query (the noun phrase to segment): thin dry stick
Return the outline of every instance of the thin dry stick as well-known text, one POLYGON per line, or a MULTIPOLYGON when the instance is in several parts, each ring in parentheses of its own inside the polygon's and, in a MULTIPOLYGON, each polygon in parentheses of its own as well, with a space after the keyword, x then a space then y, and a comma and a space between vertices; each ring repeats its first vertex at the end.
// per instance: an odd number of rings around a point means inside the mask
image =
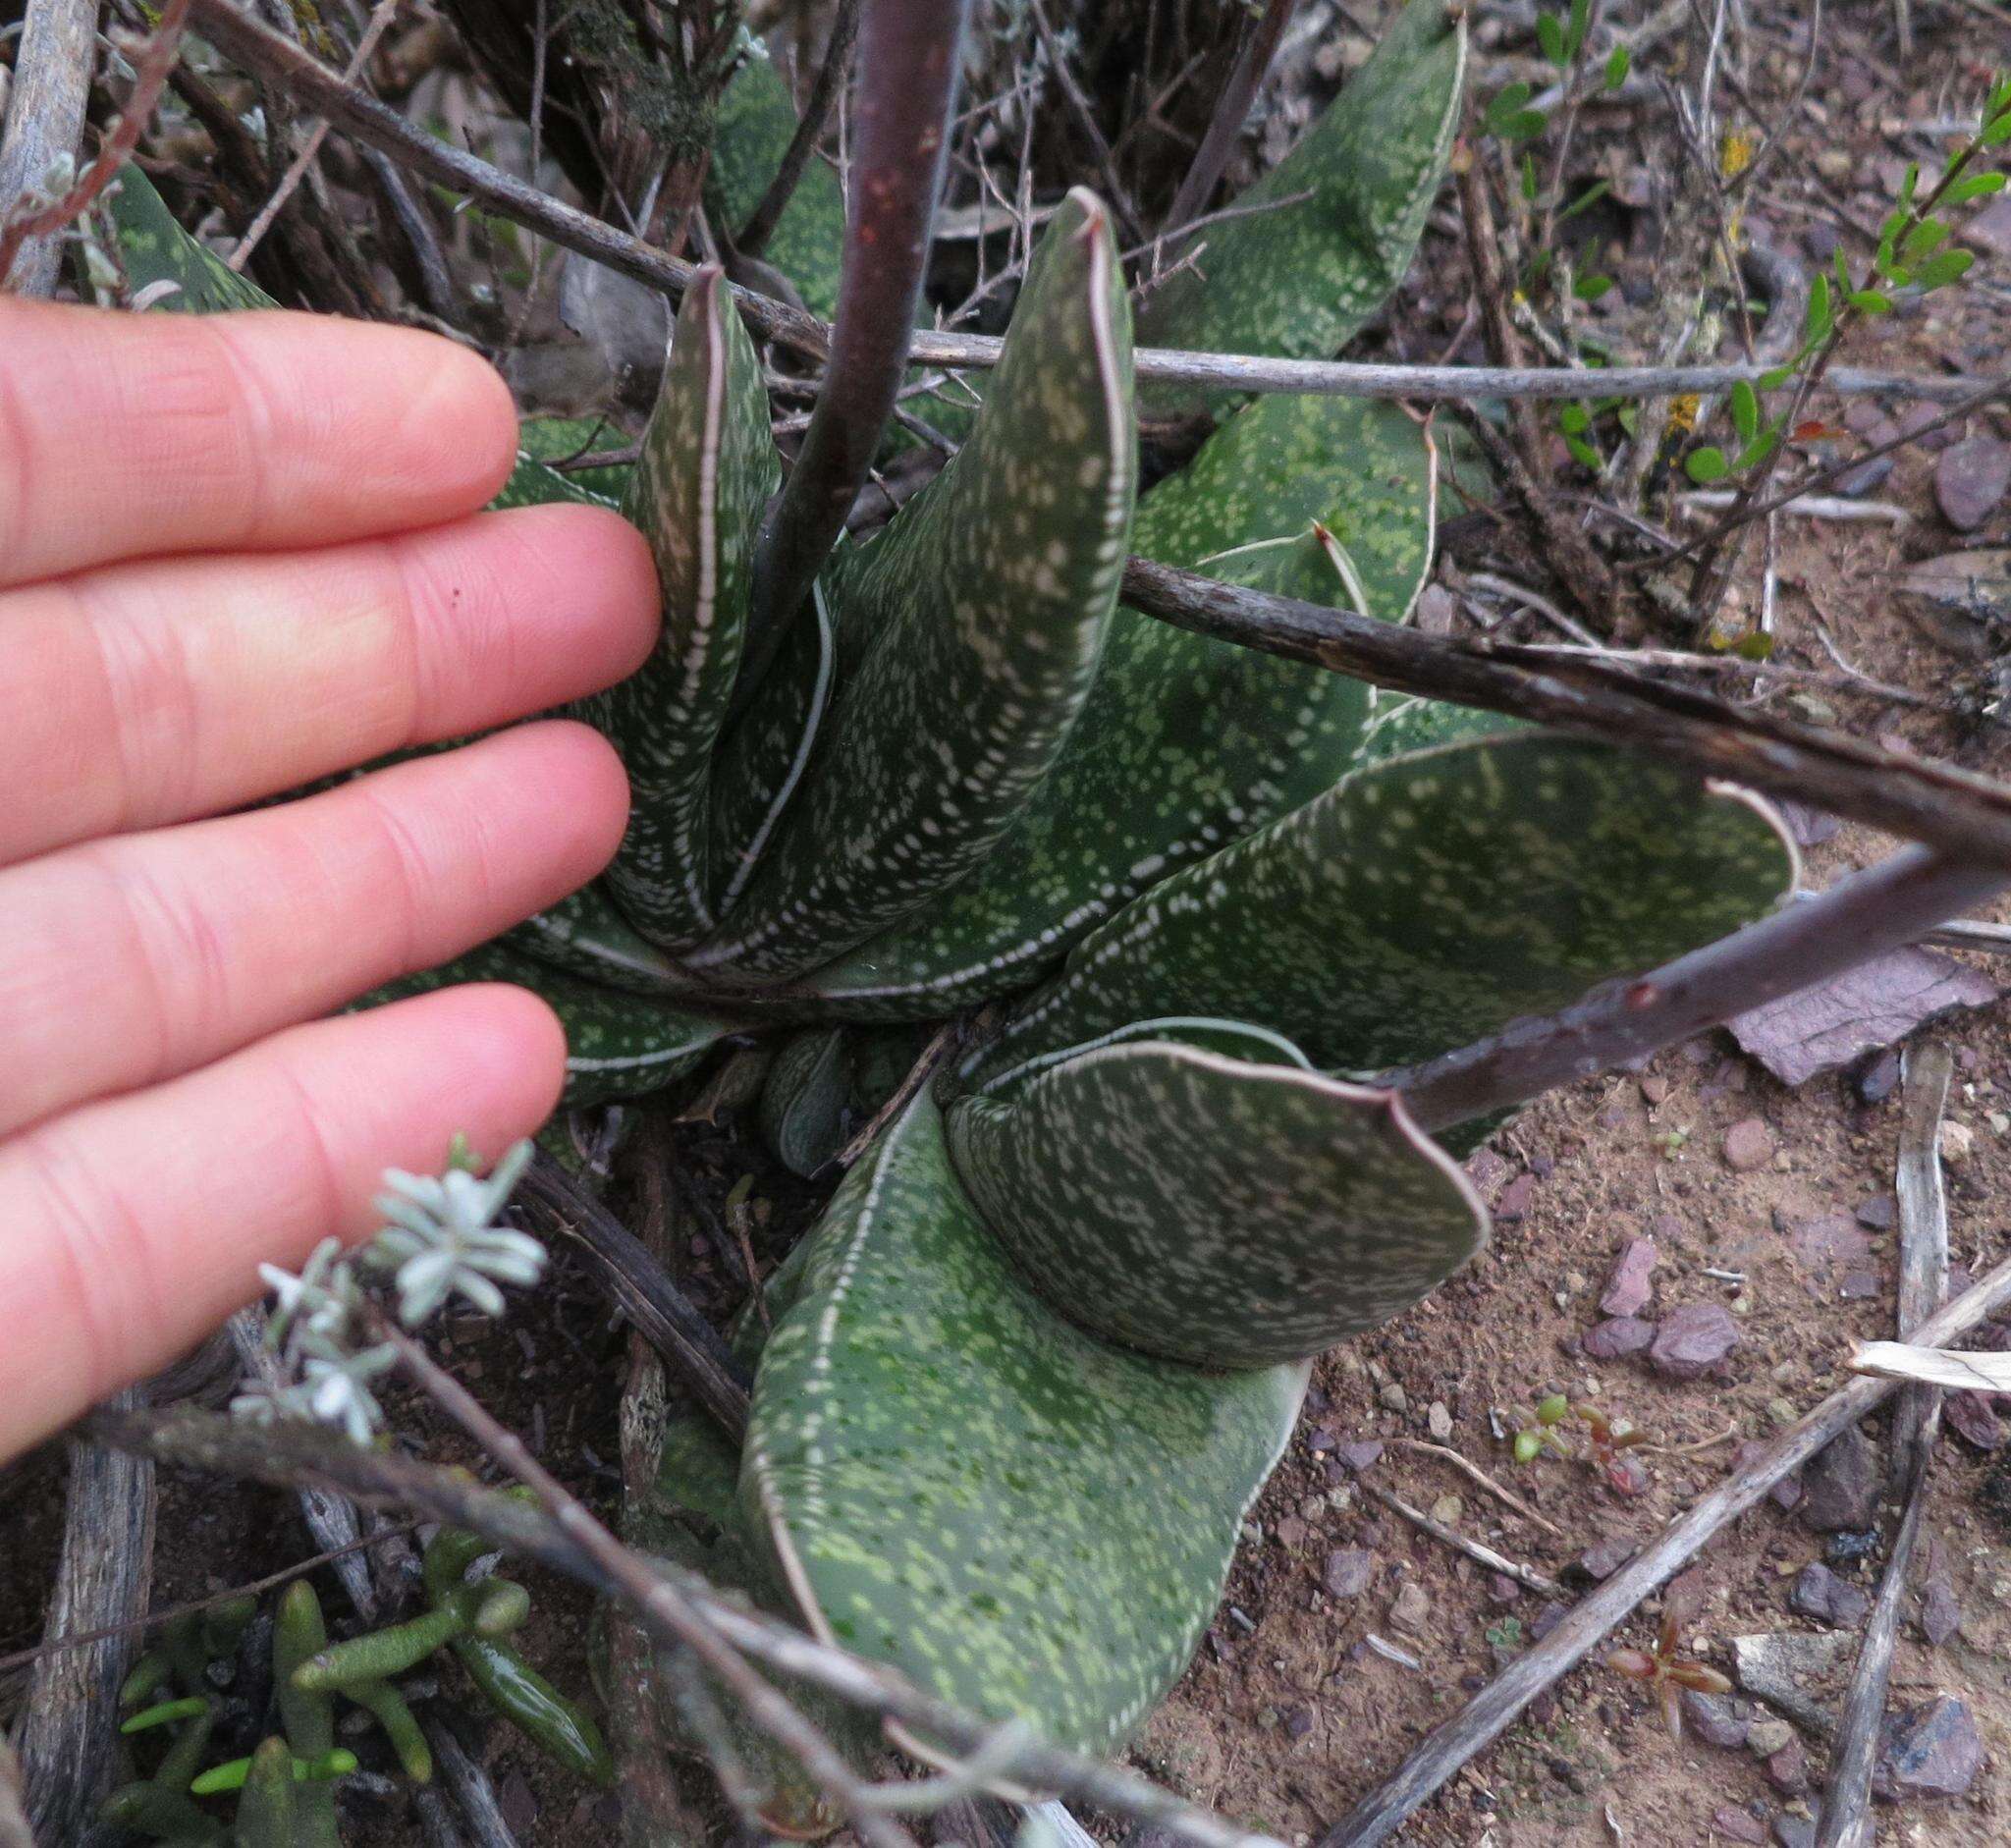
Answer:
MULTIPOLYGON (((136 77, 126 106, 101 143, 99 154, 63 195, 42 209, 13 216, 0 223, 0 289, 6 289, 14 264, 31 240, 50 239, 80 217, 103 191, 132 153, 152 114, 177 59, 190 9, 190 0, 165 0, 156 30, 135 62, 136 77)), ((29 293, 46 294, 54 276, 29 293)), ((11 124, 22 103, 18 97, 8 113, 11 124)), ((0 196, 6 196, 4 171, 0 171, 0 196)))
POLYGON ((1416 1509, 1386 1489, 1364 1481, 1363 1488, 1380 1502, 1439 1541, 1494 1571, 1506 1576, 1546 1597, 1562 1597, 1562 1588, 1545 1573, 1512 1560, 1416 1509))
POLYGON ((1168 212, 1166 235, 1180 234, 1198 217, 1228 163, 1256 96, 1261 89, 1294 11, 1295 0, 1268 0, 1262 15, 1248 27, 1235 62, 1220 95, 1203 139, 1168 212))
MULTIPOLYGON (((1927 1483, 1940 1419, 1940 1392, 1932 1386, 1914 1386, 1903 1388, 1894 1420, 1894 1450, 1902 1465, 1903 1512, 1859 1651, 1851 1685, 1840 1714, 1817 1839, 1817 1848, 1869 1848, 1873 1838, 1869 1802, 1907 1574, 1922 1521, 1927 1483)), ((1948 1278, 1948 1225, 1937 1140, 1953 1066, 1946 1046, 1931 1042, 1909 1054, 1896 1178, 1901 1261, 1897 1332, 1907 1340, 1943 1300, 1948 1278)))
MULTIPOLYGON (((220 53, 290 93, 303 106, 435 183, 477 198, 503 216, 676 299, 690 285, 697 268, 426 134, 225 0, 190 0, 204 34, 220 53)), ((1571 370, 1361 364, 1142 349, 1135 355, 1140 380, 1209 386, 1229 391, 1447 401, 1495 398, 1575 399, 1585 392, 1585 373, 1571 370)), ((1735 366, 1613 367, 1597 374, 1602 396, 1631 399, 1689 392, 1722 392, 1741 379, 1758 382, 1766 367, 1735 366)), ((735 303, 753 331, 814 360, 829 354, 830 325, 797 307, 735 286, 735 303)), ((1966 399, 1984 382, 1974 377, 1942 377, 1831 367, 1822 384, 1836 394, 1892 393, 1940 404, 1966 399)), ((997 366, 1003 343, 995 337, 917 329, 909 350, 910 364, 983 370, 997 366)))
POLYGON ((1566 1541, 1568 1537, 1561 1528, 1512 1492, 1490 1477, 1477 1465, 1454 1448, 1420 1440, 1400 1438, 1391 1440, 1398 1446, 1415 1452, 1437 1456, 1452 1464, 1473 1482, 1519 1514, 1559 1541, 1566 1541))
MULTIPOLYGON (((277 186, 227 258, 226 267, 239 274, 314 162, 332 125, 325 118, 314 123, 277 186)), ((343 74, 345 83, 353 83, 360 78, 378 42, 397 15, 401 0, 379 0, 343 74)))
MULTIPOLYGON (((400 1455, 356 1448, 335 1434, 301 1424, 252 1428, 185 1407, 159 1416, 94 1411, 82 1429, 92 1440, 174 1464, 294 1488, 303 1481, 320 1481, 370 1504, 402 1507, 472 1532, 625 1603, 665 1648, 683 1643, 658 1591, 685 1601, 732 1648, 783 1680, 805 1683, 970 1757, 998 1753, 1000 1729, 917 1688, 897 1672, 822 1643, 715 1591, 701 1578, 632 1552, 606 1537, 627 1565, 619 1579, 568 1525, 462 1476, 400 1455)), ((1202 1848, 1280 1848, 1273 1838, 1244 1830, 1117 1766, 1023 1737, 997 1760, 1004 1774, 1022 1787, 1055 1791, 1090 1806, 1172 1831, 1202 1848)))
MULTIPOLYGON (((65 158, 75 158, 80 147, 94 64, 98 0, 28 0, 0 144, 0 227, 25 198, 39 193, 52 170, 65 158)), ((26 242, 12 273, 13 290, 27 297, 46 297, 53 292, 61 267, 61 240, 52 237, 26 242)), ((6 251, 0 247, 0 287, 7 287, 10 274, 6 251)))
POLYGON ((736 254, 756 259, 762 254, 799 184, 805 168, 825 131, 849 67, 863 0, 839 0, 823 62, 782 161, 743 226, 732 236, 736 254))
MULTIPOLYGON (((1505 1671, 1410 1754, 1393 1773, 1320 1840, 1318 1848, 1364 1848, 1384 1841, 1471 1759, 1499 1736, 1533 1700, 1577 1664, 1646 1599, 1677 1572, 1723 1528, 1762 1499, 1772 1486, 1899 1390, 1895 1384, 1862 1378, 1835 1391, 1697 1502, 1645 1550, 1572 1608, 1547 1637, 1515 1659, 1505 1671)), ((1986 1320, 2011 1300, 2011 1262, 2006 1260, 1915 1332, 1921 1344, 1944 1345, 1986 1320)))

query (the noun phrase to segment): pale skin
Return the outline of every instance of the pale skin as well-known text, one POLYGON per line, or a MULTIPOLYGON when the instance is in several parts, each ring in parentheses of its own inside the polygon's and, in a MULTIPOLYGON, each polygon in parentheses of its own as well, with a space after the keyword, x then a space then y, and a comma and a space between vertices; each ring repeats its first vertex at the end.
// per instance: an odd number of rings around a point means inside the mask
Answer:
POLYGON ((607 685, 635 669, 653 642, 657 599, 647 547, 614 514, 577 506, 481 514, 515 458, 516 419, 505 385, 481 360, 431 335, 298 315, 118 315, 0 299, 0 1461, 59 1429, 117 1386, 167 1365, 257 1292, 257 1263, 297 1267, 324 1235, 365 1236, 382 1169, 439 1169, 457 1131, 491 1156, 545 1119, 563 1084, 564 1032, 543 1002, 507 985, 461 986, 351 1016, 333 1010, 392 977, 437 964, 579 886, 607 863, 626 823, 626 779, 606 740, 577 723, 540 721, 274 806, 264 799, 399 748, 500 727, 607 685))

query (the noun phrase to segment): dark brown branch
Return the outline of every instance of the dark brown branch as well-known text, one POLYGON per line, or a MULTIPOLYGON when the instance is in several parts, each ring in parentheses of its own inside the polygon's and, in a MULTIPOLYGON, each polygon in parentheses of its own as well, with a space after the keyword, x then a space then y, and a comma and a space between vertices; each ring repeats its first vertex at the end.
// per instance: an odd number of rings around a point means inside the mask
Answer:
POLYGON ((1512 1023, 1498 1034, 1380 1081, 1403 1092, 1413 1117, 1427 1130, 1446 1127, 1533 1098, 1553 1086, 1635 1060, 1754 1008, 1840 974, 1859 963, 1919 940, 1926 930, 1989 897, 2011 881, 2002 869, 1948 860, 1916 845, 1834 885, 1818 897, 1794 904, 1643 976, 1606 983, 1555 1015, 1512 1023))
MULTIPOLYGON (((1365 1848, 1385 1841, 1469 1761, 1503 1733, 1529 1704, 1586 1658, 1606 1635, 1736 1518, 1758 1503, 1773 1485, 1900 1389, 1896 1382, 1860 1379, 1832 1393, 1697 1502, 1634 1559, 1574 1606, 1545 1638, 1518 1658, 1460 1712, 1422 1742, 1392 1774, 1319 1841, 1318 1848, 1365 1848)), ((2011 1301, 2011 1261, 2006 1261, 1924 1324, 1911 1338, 1923 1345, 1948 1345, 2011 1301)))
MULTIPOLYGON (((1924 1513, 1927 1482, 1940 1420, 1940 1390, 1921 1384, 1904 1388, 1894 1420, 1893 1446, 1902 1484, 1902 1511, 1839 1719, 1817 1837, 1817 1848, 1869 1848, 1873 1837, 1868 1809, 1907 1575, 1924 1513)), ((1953 1067, 1946 1046, 1931 1042, 1909 1054, 1896 1183, 1901 1262, 1897 1331, 1900 1339, 1909 1341, 1945 1296, 1949 1265, 1947 1214, 1938 1154, 1939 1131, 1953 1067)))
POLYGON ((805 168, 825 131, 850 63, 860 18, 861 0, 839 0, 823 61, 796 127, 774 176, 742 227, 732 237, 735 254, 750 258, 761 257, 799 183, 805 168))
POLYGON ((871 0, 864 22, 848 194, 844 255, 828 365, 809 428, 781 495, 762 525, 754 558, 749 627, 735 697, 741 705, 757 685, 828 557, 866 479, 904 376, 944 169, 970 0, 871 0))
POLYGON ((1837 731, 1813 728, 1650 678, 1626 667, 1624 657, 1560 659, 1556 651, 1481 638, 1440 638, 1369 618, 1232 586, 1135 557, 1126 564, 1122 596, 1131 607, 1185 628, 1350 675, 1394 690, 1494 710, 1665 757, 1710 777, 1790 797, 1939 848, 1948 856, 2011 869, 2011 788, 1940 761, 1899 756, 1837 731))
POLYGON ((1262 87, 1294 10, 1295 0, 1268 0, 1263 14, 1247 30, 1233 66, 1220 95, 1203 139, 1165 218, 1167 236, 1177 234, 1201 214, 1226 167, 1255 98, 1262 87))
MULTIPOLYGON (((28 0, 0 144, 0 226, 4 226, 29 195, 39 195, 53 167, 80 148, 94 65, 98 0, 28 0)), ((28 239, 14 259, 11 290, 24 296, 46 297, 52 293, 61 270, 61 240, 54 236, 28 239)), ((0 249, 0 287, 9 287, 9 269, 5 251, 0 249)))
MULTIPOLYGON (((82 1841, 113 1777, 120 1690, 132 1658, 136 1634, 132 1626, 145 1612, 151 1582, 155 1498, 154 1468, 149 1461, 82 1440, 72 1443, 62 1551, 43 1635, 52 1644, 79 1630, 110 1632, 87 1647, 46 1650, 35 1661, 15 1741, 24 1767, 25 1806, 38 1839, 51 1843, 82 1841)), ((129 1388, 109 1403, 113 1415, 131 1415, 143 1400, 141 1388, 129 1388)))
POLYGON ((669 1365, 681 1384, 737 1442, 745 1436, 751 1381, 722 1338, 642 1244, 592 1196, 579 1188, 557 1161, 540 1149, 516 1189, 516 1199, 539 1231, 567 1234, 588 1261, 603 1288, 669 1365))

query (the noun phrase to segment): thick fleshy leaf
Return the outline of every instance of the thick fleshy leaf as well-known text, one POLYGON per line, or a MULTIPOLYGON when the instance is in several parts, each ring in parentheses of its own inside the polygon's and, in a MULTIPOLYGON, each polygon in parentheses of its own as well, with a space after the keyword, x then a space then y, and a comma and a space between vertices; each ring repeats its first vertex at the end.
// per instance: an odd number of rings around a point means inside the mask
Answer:
POLYGON ((136 165, 123 167, 106 203, 134 296, 146 296, 146 306, 173 312, 202 313, 277 307, 277 302, 252 281, 235 272, 178 223, 150 182, 136 165))
POLYGON ((523 952, 551 968, 615 989, 645 995, 697 1000, 702 992, 674 961, 632 928, 602 883, 597 881, 515 927, 496 942, 523 952))
POLYGON ((1306 1358, 1409 1309, 1482 1246, 1487 1215, 1457 1166, 1409 1123, 1396 1097, 1299 1070, 1144 1039, 1065 1059, 996 1097, 966 1098, 948 1111, 948 1137, 957 1174, 1029 1281, 1073 1321, 1122 1345, 1206 1367, 1236 1368, 1306 1358))
POLYGON ((1363 1074, 1429 1057, 1493 1032, 1517 1015, 1557 1008, 1599 981, 1650 968, 1765 914, 1794 884, 1794 848, 1769 809, 1646 757, 1532 731, 1419 751, 1354 771, 1330 793, 1155 888, 1080 944, 1058 978, 1023 1004, 994 1046, 974 1060, 976 1083, 994 1090, 1029 1058, 1088 1041, 1133 1019, 1186 1011, 1247 1021, 1287 1034, 1321 1069, 1363 1074))
POLYGON ((356 1009, 464 982, 510 982, 532 991, 551 1006, 565 1028, 568 1044, 567 1082, 562 1103, 571 1108, 651 1093, 694 1068, 718 1041, 734 1030, 730 1023, 677 1007, 645 996, 571 979, 501 944, 493 942, 438 967, 389 983, 353 1004, 356 1009))
MULTIPOLYGON (((1192 259, 1141 293, 1139 336, 1146 345, 1249 354, 1321 357, 1334 353, 1394 290, 1409 265, 1448 159, 1459 108, 1467 45, 1462 12, 1444 0, 1410 0, 1360 71, 1280 163, 1237 199, 1238 216, 1206 226, 1181 255, 1192 259)), ((1145 397, 1155 414, 1175 416, 1222 406, 1224 395, 1195 388, 1159 387, 1145 397)))
POLYGON ((769 1067, 761 1091, 759 1114, 764 1140, 785 1166, 805 1178, 822 1170, 899 1090, 915 1067, 929 1037, 928 1026, 903 1025, 808 1028, 785 1041, 769 1067))
POLYGON ((926 1095, 916 1100, 848 1177, 806 1247, 799 1294, 774 1327, 757 1377, 741 1487, 751 1520, 764 1525, 803 1614, 823 1637, 897 1666, 938 1694, 981 1714, 1021 1717, 1058 1743, 1100 1754, 1118 1746, 1178 1676, 1216 1605, 1244 1515, 1291 1431, 1307 1373, 1296 1365, 1217 1375, 1125 1352, 1093 1338, 1057 1315, 1022 1281, 951 1171, 939 1112, 926 1095))
POLYGON ((780 1048, 764 1081, 759 1110, 763 1138, 783 1165, 798 1175, 812 1175, 843 1146, 847 1135, 844 1119, 851 1090, 843 1030, 824 1027, 794 1034, 780 1048))
POLYGON ((1088 693, 1114 603, 1131 524, 1137 465, 1127 312, 1108 215, 1090 195, 1076 191, 1051 225, 1034 262, 986 409, 965 449, 872 543, 840 554, 827 581, 847 662, 806 775, 746 893, 720 933, 686 960, 734 981, 772 982, 803 974, 908 913, 970 870, 1012 825, 1055 761, 1088 693))
MULTIPOLYGON (((755 209, 796 131, 798 116, 785 80, 767 59, 749 58, 721 96, 705 190, 705 204, 712 223, 730 236, 738 232, 755 209)), ((824 320, 835 316, 842 263, 846 214, 842 189, 834 169, 813 153, 761 257, 793 284, 805 307, 824 320)))
POLYGON ((672 949, 696 941, 716 922, 709 827, 712 755, 731 702, 744 637, 752 544, 759 517, 780 477, 758 358, 719 274, 711 270, 685 291, 666 372, 623 510, 650 541, 662 585, 664 624, 653 655, 634 676, 581 705, 583 713, 615 741, 628 769, 631 792, 630 826, 606 879, 625 914, 649 939, 672 949))
MULTIPOLYGON (((817 973, 808 984, 843 1013, 940 1012, 1028 981, 1151 884, 1322 793, 1356 762, 1366 728, 1393 709, 1393 698, 1347 678, 1207 638, 1119 608, 1089 701, 1058 763, 1019 821, 981 867, 917 915, 817 973)), ((1408 614, 1430 567, 1434 496, 1432 457, 1419 427, 1398 407, 1340 399, 1271 397, 1242 409, 1206 443, 1187 468, 1157 486, 1140 503, 1133 547, 1158 561, 1332 607, 1353 607, 1395 622, 1408 614)))

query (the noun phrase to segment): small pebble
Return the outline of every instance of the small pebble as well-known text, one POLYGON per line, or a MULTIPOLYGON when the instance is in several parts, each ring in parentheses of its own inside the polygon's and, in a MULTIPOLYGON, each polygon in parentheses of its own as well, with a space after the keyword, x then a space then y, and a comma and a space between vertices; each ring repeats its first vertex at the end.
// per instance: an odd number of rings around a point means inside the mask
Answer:
POLYGON ((1758 1117, 1748 1117, 1734 1124, 1726 1132, 1722 1146, 1723 1158, 1727 1166, 1736 1171, 1751 1172, 1766 1167, 1772 1158, 1775 1146, 1772 1133, 1765 1121, 1758 1117))

